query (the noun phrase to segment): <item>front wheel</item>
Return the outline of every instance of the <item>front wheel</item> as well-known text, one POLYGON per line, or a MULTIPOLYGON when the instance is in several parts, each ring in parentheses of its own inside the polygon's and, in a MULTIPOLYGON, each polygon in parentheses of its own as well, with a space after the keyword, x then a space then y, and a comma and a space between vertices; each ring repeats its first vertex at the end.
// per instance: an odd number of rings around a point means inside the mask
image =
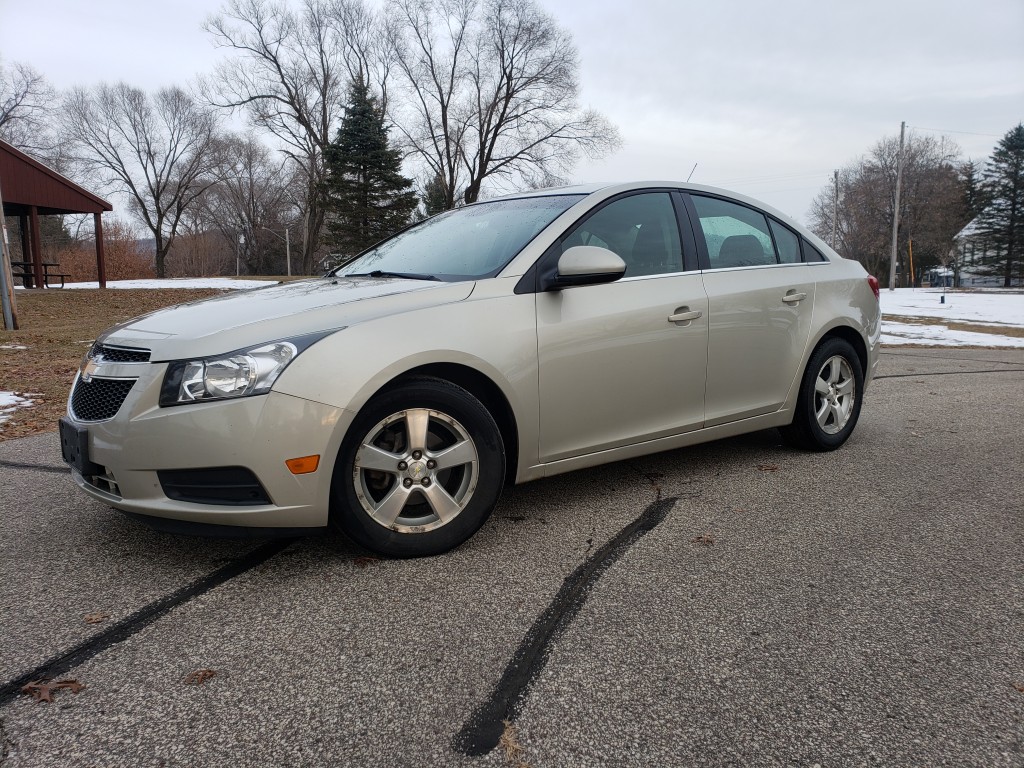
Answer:
POLYGON ((864 386, 863 372, 859 358, 850 343, 835 336, 821 344, 811 356, 802 379, 793 423, 779 430, 788 444, 807 450, 822 451, 834 450, 846 442, 855 427, 861 408, 864 386))
POLYGON ((504 480, 505 460, 502 438, 491 414, 471 393, 445 380, 417 377, 373 398, 355 419, 342 446, 332 483, 332 522, 364 547, 388 556, 411 557, 440 554, 463 543, 483 525, 498 501, 504 480))

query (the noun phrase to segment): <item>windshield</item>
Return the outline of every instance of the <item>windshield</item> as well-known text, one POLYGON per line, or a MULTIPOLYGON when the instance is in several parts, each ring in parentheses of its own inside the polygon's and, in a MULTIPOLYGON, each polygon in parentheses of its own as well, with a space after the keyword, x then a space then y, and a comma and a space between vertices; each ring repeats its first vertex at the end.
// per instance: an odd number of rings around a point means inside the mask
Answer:
POLYGON ((368 251, 332 274, 342 276, 372 275, 377 276, 399 275, 450 281, 494 276, 505 266, 546 226, 586 195, 553 195, 486 202, 442 213, 408 229, 368 251))

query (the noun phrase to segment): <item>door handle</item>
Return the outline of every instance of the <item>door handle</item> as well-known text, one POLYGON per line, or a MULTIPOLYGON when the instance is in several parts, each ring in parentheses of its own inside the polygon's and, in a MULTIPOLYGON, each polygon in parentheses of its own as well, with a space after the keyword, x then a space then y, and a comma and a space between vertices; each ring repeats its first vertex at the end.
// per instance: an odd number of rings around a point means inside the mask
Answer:
POLYGON ((789 293, 782 298, 782 301, 788 303, 792 304, 801 301, 806 298, 806 293, 789 293))
POLYGON ((679 308, 676 312, 668 317, 668 322, 675 323, 688 323, 693 320, 700 318, 702 315, 702 311, 689 311, 689 308, 684 306, 679 308))

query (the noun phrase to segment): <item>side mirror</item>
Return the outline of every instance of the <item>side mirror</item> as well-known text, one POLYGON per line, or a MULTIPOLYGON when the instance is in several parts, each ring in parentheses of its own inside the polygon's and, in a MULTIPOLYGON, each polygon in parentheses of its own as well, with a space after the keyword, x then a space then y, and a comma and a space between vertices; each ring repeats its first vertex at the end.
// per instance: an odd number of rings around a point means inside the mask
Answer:
POLYGON ((559 290, 566 287, 608 283, 619 279, 625 274, 626 264, 618 255, 607 249, 595 246, 574 246, 565 251, 558 260, 557 271, 544 290, 559 290))

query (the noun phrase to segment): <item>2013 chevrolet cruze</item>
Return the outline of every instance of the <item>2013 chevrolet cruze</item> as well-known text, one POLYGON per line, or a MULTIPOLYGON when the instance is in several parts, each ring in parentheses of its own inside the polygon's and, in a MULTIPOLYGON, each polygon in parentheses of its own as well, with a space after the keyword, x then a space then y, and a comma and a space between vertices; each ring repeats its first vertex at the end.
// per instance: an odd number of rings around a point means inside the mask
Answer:
POLYGON ((78 484, 91 496, 158 526, 185 529, 211 524, 259 533, 336 525, 366 547, 395 556, 428 555, 445 551, 467 540, 491 514, 503 485, 775 426, 791 443, 813 450, 837 449, 851 435, 876 364, 880 325, 877 281, 782 214, 745 197, 695 185, 656 182, 540 190, 475 204, 425 220, 390 238, 329 275, 165 309, 115 327, 96 340, 77 375, 60 428, 63 452, 78 484))

